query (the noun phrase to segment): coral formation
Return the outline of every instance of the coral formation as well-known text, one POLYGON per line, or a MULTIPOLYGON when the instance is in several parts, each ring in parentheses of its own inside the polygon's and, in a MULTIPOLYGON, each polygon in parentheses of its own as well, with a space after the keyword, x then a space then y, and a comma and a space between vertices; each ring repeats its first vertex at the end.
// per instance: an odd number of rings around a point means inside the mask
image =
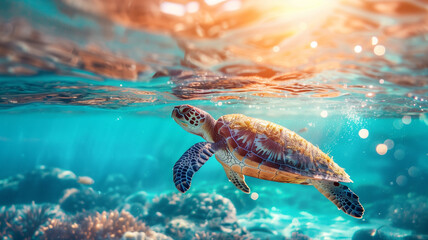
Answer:
POLYGON ((59 201, 61 209, 67 212, 71 213, 75 213, 93 210, 99 211, 110 210, 114 210, 119 204, 121 198, 117 195, 109 194, 109 195, 99 192, 95 191, 91 188, 81 190, 73 188, 71 189, 67 189, 62 199, 59 201))
POLYGON ((0 236, 7 236, 8 232, 10 231, 10 227, 14 220, 17 215, 17 213, 14 206, 8 209, 4 206, 0 208, 0 236))
POLYGON ((38 203, 56 203, 61 197, 65 189, 72 188, 78 188, 79 184, 77 183, 75 174, 70 171, 62 170, 58 168, 47 168, 43 166, 29 172, 10 177, 6 179, 0 180, 0 205, 6 205, 35 202, 38 203))
POLYGON ((125 211, 118 212, 120 211, 113 211, 98 213, 98 212, 91 214, 78 214, 70 218, 60 219, 50 219, 48 226, 43 228, 43 234, 42 239, 48 240, 51 239, 66 239, 70 240, 93 239, 121 239, 126 232, 144 232, 147 237, 151 237, 156 234, 148 228, 143 222, 137 220, 129 213, 125 211))
POLYGON ((199 193, 194 195, 190 194, 183 195, 179 194, 162 195, 154 199, 148 210, 148 214, 145 219, 149 225, 160 225, 167 226, 165 230, 167 234, 176 239, 189 239, 198 236, 202 238, 202 236, 224 236, 223 234, 230 236, 244 236, 248 234, 246 230, 240 227, 237 221, 236 210, 234 206, 230 200, 220 195, 216 194, 199 193))
POLYGON ((219 218, 227 222, 236 221, 236 209, 230 200, 218 194, 213 194, 201 193, 196 195, 187 194, 187 195, 178 194, 162 195, 154 199, 148 210, 148 222, 152 224, 159 223, 165 223, 177 216, 184 216, 198 223, 205 223, 205 221, 219 218))
POLYGON ((52 207, 48 205, 42 205, 38 206, 33 203, 32 205, 24 206, 23 210, 18 211, 14 206, 7 210, 3 207, 0 212, 0 230, 1 236, 4 236, 4 239, 23 240, 30 240, 34 237, 40 234, 39 230, 48 220, 56 214, 52 211, 52 207))
POLYGON ((159 233, 155 233, 155 236, 151 237, 147 236, 148 235, 144 232, 126 232, 121 239, 122 240, 150 240, 154 239, 159 240, 172 240, 171 238, 159 233))

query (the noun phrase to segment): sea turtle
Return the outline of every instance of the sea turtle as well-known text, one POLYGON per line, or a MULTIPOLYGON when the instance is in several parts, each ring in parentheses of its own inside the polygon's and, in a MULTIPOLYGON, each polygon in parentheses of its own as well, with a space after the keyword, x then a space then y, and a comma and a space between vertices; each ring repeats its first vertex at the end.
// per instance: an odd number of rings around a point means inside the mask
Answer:
POLYGON ((244 179, 244 175, 271 181, 308 185, 312 185, 344 212, 355 218, 361 218, 364 212, 364 207, 360 204, 358 196, 347 187, 338 182, 352 182, 348 174, 327 155, 318 148, 292 131, 279 125, 263 120, 253 118, 240 114, 225 115, 216 120, 205 111, 189 105, 181 105, 175 107, 172 112, 172 118, 184 129, 189 132, 202 137, 208 142, 198 142, 187 150, 176 163, 173 168, 173 180, 178 190, 184 193, 190 188, 192 177, 214 153, 217 160, 222 164, 229 180, 239 189, 246 193, 251 193, 244 179))

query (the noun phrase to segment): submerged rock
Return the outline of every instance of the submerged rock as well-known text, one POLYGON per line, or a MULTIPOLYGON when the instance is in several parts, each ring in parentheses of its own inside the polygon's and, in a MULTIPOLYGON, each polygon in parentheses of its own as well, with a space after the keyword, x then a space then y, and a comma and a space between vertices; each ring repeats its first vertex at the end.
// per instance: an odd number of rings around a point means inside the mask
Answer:
POLYGON ((76 176, 73 172, 56 168, 49 168, 42 166, 32 171, 7 178, 0 181, 0 205, 23 204, 34 202, 39 203, 57 203, 58 201, 63 195, 64 190, 71 188, 79 188, 80 186, 77 180, 76 176))
POLYGON ((428 198, 425 196, 413 196, 410 194, 407 196, 397 196, 394 200, 392 204, 389 209, 389 216, 391 219, 393 226, 412 230, 417 233, 424 234, 428 234, 428 198))
POLYGON ((428 236, 419 235, 415 235, 410 231, 405 230, 397 228, 385 226, 383 226, 377 229, 361 229, 357 231, 353 234, 352 240, 428 240, 428 236))
POLYGON ((240 214, 241 213, 248 212, 257 206, 257 201, 251 199, 250 195, 244 193, 231 184, 229 184, 216 189, 216 192, 220 194, 220 195, 227 196, 232 202, 240 214))

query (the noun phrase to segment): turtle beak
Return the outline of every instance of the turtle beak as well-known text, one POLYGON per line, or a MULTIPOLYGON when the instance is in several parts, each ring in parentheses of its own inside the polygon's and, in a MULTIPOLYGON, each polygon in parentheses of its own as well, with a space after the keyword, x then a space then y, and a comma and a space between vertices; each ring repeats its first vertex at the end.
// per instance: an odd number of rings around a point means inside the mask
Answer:
POLYGON ((177 118, 181 118, 180 114, 179 113, 179 108, 177 105, 175 108, 174 106, 173 112, 172 110, 171 117, 174 118, 174 117, 177 118))

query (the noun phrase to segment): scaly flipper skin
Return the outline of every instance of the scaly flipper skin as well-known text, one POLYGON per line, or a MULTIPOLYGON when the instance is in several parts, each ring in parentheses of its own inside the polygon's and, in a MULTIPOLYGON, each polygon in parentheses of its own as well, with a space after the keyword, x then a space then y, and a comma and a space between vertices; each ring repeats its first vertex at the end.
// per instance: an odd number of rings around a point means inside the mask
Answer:
POLYGON ((244 179, 244 175, 242 174, 237 173, 231 170, 229 167, 223 166, 225 171, 228 178, 237 188, 245 193, 249 194, 250 193, 250 189, 246 183, 244 179))
POLYGON ((190 188, 192 177, 213 154, 215 150, 213 148, 215 144, 207 142, 199 142, 187 150, 175 164, 173 168, 173 180, 175 185, 178 190, 184 193, 190 188))
POLYGON ((352 191, 346 186, 337 182, 328 181, 320 180, 311 180, 311 182, 315 188, 317 188, 320 192, 337 206, 339 210, 341 210, 347 214, 353 217, 358 218, 362 218, 364 211, 363 207, 359 201, 359 197, 352 191))

